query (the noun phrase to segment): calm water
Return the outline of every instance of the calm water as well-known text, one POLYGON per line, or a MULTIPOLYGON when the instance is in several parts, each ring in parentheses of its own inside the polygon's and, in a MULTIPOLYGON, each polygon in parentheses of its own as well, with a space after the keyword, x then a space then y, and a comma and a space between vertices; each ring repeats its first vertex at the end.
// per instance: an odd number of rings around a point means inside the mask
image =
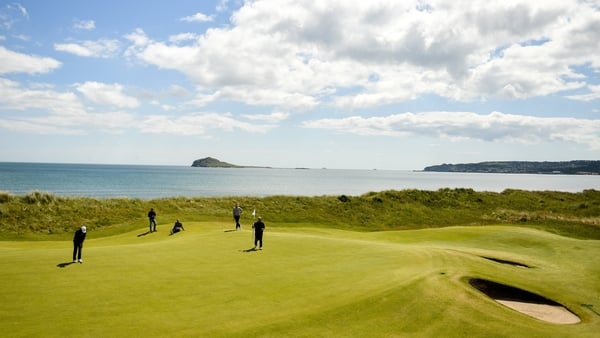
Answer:
POLYGON ((115 165, 26 163, 0 163, 0 190, 20 195, 35 191, 41 191, 63 196, 84 196, 105 198, 110 197, 153 198, 183 196, 189 197, 293 195, 304 196, 335 195, 358 195, 374 191, 412 189, 435 190, 442 188, 471 188, 475 190, 500 192, 508 188, 531 190, 548 190, 578 192, 587 189, 600 190, 600 176, 505 174, 446 173, 402 171, 317 169, 199 168, 180 166, 115 165))

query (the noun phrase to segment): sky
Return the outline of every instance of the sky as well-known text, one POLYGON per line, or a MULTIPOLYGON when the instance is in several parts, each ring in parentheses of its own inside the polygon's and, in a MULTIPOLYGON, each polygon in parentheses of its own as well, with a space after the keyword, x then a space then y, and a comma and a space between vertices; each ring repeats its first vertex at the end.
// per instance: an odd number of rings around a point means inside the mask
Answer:
POLYGON ((471 0, 336 1, 268 0, 74 1, 0 0, 0 162, 102 163, 107 164, 191 165, 194 160, 210 156, 233 164, 294 168, 420 170, 429 165, 491 161, 543 161, 600 160, 600 0, 471 0))

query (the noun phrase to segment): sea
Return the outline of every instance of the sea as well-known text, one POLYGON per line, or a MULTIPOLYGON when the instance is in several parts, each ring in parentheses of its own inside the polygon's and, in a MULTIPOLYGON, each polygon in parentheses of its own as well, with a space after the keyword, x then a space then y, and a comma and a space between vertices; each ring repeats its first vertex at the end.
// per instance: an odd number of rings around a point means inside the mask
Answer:
POLYGON ((600 190, 600 175, 521 174, 457 173, 393 170, 298 169, 260 168, 207 168, 184 166, 144 165, 69 164, 47 163, 22 163, 0 162, 0 192, 7 192, 14 195, 24 195, 36 191, 50 193, 57 196, 72 197, 153 199, 171 197, 204 197, 249 196, 263 197, 276 195, 303 196, 345 195, 354 196, 372 192, 409 189, 436 190, 443 188, 468 188, 477 191, 501 192, 507 189, 542 191, 580 192, 587 189, 600 190))

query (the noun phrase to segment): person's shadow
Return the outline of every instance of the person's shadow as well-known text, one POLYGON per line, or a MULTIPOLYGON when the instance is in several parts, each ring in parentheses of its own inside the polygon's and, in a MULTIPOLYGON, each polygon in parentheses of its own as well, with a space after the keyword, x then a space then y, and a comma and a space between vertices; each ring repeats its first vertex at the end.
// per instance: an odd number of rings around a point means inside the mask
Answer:
POLYGON ((243 252, 255 252, 259 250, 254 247, 251 247, 253 248, 243 250, 243 252))
POLYGON ((74 262, 64 262, 66 263, 61 263, 57 264, 57 267, 62 268, 64 268, 72 264, 74 264, 74 262))
POLYGON ((145 233, 138 234, 137 237, 140 237, 145 236, 151 233, 150 231, 146 231, 145 233))

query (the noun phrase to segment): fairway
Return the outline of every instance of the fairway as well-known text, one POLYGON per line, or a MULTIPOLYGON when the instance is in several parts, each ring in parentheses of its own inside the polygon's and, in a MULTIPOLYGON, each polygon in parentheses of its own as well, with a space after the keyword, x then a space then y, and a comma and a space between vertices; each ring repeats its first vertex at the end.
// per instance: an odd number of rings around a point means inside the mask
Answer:
POLYGON ((83 264, 71 264, 72 242, 0 242, 0 267, 2 274, 0 293, 0 332, 6 337, 135 337, 280 337, 284 336, 313 337, 594 337, 600 330, 600 241, 570 239, 535 230, 507 226, 461 227, 401 231, 357 232, 319 228, 289 228, 284 224, 266 225, 264 250, 254 251, 251 230, 230 231, 218 222, 185 223, 185 231, 169 237, 166 225, 159 224, 157 233, 145 234, 145 228, 115 236, 98 238, 90 231, 84 246, 83 264), (541 321, 501 305, 470 285, 469 278, 481 278, 530 291, 562 304, 580 318, 580 323, 563 325, 541 321), (526 267, 501 262, 518 262, 526 267))

